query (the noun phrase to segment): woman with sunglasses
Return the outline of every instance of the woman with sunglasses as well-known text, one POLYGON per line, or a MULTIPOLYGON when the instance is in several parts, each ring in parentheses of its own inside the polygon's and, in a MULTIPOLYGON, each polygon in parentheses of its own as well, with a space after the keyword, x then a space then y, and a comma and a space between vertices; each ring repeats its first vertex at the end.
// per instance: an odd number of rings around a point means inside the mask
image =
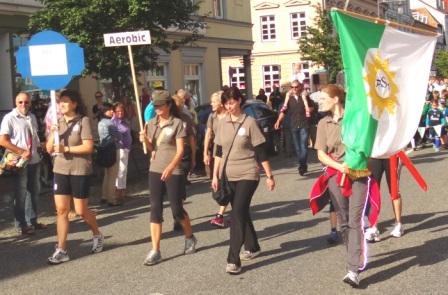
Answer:
POLYGON ((162 233, 163 211, 163 197, 165 190, 168 198, 174 219, 181 224, 185 237, 184 250, 184 254, 190 254, 195 253, 197 240, 193 234, 189 216, 183 207, 183 201, 186 196, 184 172, 180 166, 184 151, 184 143, 186 136, 186 132, 182 122, 179 118, 178 109, 168 92, 164 90, 157 90, 153 92, 153 103, 155 108, 156 116, 145 127, 146 131, 140 132, 140 141, 146 145, 151 153, 151 160, 149 174, 149 185, 151 210, 150 217, 150 227, 152 248, 144 261, 144 265, 153 265, 162 261, 160 242, 162 233))

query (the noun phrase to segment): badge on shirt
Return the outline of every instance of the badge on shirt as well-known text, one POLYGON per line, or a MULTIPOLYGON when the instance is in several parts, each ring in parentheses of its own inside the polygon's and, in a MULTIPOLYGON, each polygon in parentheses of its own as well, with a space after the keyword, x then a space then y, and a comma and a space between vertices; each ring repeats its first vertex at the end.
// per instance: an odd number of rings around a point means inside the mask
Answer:
POLYGON ((166 129, 165 127, 165 132, 166 136, 171 136, 174 132, 172 128, 168 127, 166 129))
POLYGON ((243 127, 241 127, 238 131, 238 135, 241 136, 247 135, 246 134, 246 129, 243 127))
POLYGON ((79 124, 75 124, 75 126, 73 128, 73 132, 77 132, 76 133, 80 131, 80 127, 79 124))

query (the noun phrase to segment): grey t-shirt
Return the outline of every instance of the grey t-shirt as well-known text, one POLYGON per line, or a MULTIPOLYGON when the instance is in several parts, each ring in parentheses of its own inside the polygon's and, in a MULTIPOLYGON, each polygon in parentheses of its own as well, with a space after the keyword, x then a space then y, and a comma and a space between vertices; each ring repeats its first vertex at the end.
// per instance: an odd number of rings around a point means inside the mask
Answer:
MULTIPOLYGON (((82 117, 78 116, 66 123, 65 117, 61 117, 58 122, 59 128, 60 143, 66 146, 71 147, 81 145, 84 140, 93 140, 93 138, 90 121, 88 117, 82 117)), ((92 174, 92 154, 79 154, 65 153, 63 154, 58 154, 55 158, 53 172, 58 174, 83 176, 92 174)))
POLYGON ((226 175, 229 181, 248 180, 259 180, 259 169, 255 154, 255 147, 265 142, 265 138, 254 119, 242 113, 235 122, 232 122, 229 114, 228 113, 225 118, 219 120, 218 128, 214 144, 222 146, 222 159, 220 163, 220 176, 222 173, 223 167, 226 156, 229 154, 226 168, 226 175), (235 135, 235 139, 232 148, 231 145, 235 135), (238 130, 238 126, 242 123, 241 127, 238 130))
MULTIPOLYGON (((179 119, 174 117, 170 117, 168 123, 162 127, 160 127, 157 116, 148 122, 147 134, 154 148, 151 159, 150 172, 161 173, 166 169, 175 156, 177 151, 176 139, 186 137, 186 132, 183 126, 183 122, 179 119)), ((183 172, 179 165, 173 170, 173 175, 182 175, 183 172)))
POLYGON ((323 151, 331 156, 335 160, 339 162, 343 161, 345 154, 345 147, 342 141, 341 128, 342 118, 337 122, 333 121, 332 116, 326 116, 319 121, 317 128, 317 134, 316 138, 315 149, 323 151))

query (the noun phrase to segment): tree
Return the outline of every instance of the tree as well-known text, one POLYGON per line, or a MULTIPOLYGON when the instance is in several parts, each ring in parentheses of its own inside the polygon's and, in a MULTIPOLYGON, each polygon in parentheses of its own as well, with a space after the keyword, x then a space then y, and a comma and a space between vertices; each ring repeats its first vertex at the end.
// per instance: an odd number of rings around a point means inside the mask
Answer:
POLYGON ((314 26, 307 26, 307 34, 299 40, 299 52, 302 56, 302 59, 312 61, 319 65, 325 67, 328 72, 330 82, 335 82, 337 74, 342 68, 342 62, 338 37, 334 32, 332 23, 328 11, 321 8, 321 5, 315 6, 317 15, 314 20, 314 26))
POLYGON ((448 51, 444 50, 437 50, 435 58, 434 63, 436 66, 438 75, 444 77, 448 77, 448 51))
POLYGON ((133 47, 134 64, 137 72, 151 69, 157 60, 158 54, 155 48, 159 48, 167 52, 199 38, 198 31, 206 26, 200 17, 194 15, 199 6, 192 1, 182 0, 45 0, 38 0, 44 4, 44 8, 33 15, 29 22, 29 28, 32 33, 48 29, 60 32, 71 42, 77 42, 84 48, 85 62, 85 68, 84 75, 92 74, 100 78, 111 79, 116 99, 125 93, 130 93, 131 77, 127 47, 104 47, 103 33, 145 30, 150 30, 152 46, 137 46, 133 47), (174 27, 177 38, 168 37, 168 29, 172 32, 174 27))

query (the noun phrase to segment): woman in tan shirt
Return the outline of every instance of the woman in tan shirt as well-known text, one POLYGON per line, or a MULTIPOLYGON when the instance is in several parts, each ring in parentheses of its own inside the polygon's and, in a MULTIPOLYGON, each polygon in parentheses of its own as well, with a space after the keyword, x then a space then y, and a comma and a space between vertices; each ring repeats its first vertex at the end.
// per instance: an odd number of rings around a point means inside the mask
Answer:
POLYGON ((230 233, 230 244, 227 261, 226 272, 232 274, 237 274, 241 272, 241 260, 251 260, 261 253, 253 223, 250 214, 250 204, 259 182, 259 163, 263 168, 266 174, 266 184, 269 191, 274 190, 275 182, 265 150, 265 138, 254 119, 244 114, 241 109, 243 98, 238 88, 234 87, 224 91, 220 98, 228 113, 219 123, 215 139, 216 148, 215 155, 215 164, 212 183, 212 188, 216 191, 218 187, 218 178, 222 177, 225 163, 225 173, 233 192, 230 201, 232 207, 230 233), (245 250, 240 253, 243 243, 245 250))
MULTIPOLYGON (((203 159, 206 169, 210 169, 210 175, 213 179, 213 169, 214 165, 213 152, 215 148, 214 140, 217 132, 219 121, 225 117, 227 113, 225 108, 221 102, 221 96, 224 91, 217 91, 212 94, 210 98, 210 104, 212 107, 212 112, 209 116, 207 123, 207 128, 204 140, 203 159)), ((227 206, 220 206, 217 214, 210 221, 211 224, 220 228, 227 226, 224 220, 224 215, 227 206)))
POLYGON ((193 234, 189 217, 183 206, 183 201, 186 197, 185 184, 185 178, 180 163, 183 156, 186 133, 182 122, 179 118, 177 107, 167 91, 161 90, 157 90, 153 92, 153 102, 157 116, 147 123, 146 132, 140 132, 140 141, 146 144, 151 154, 151 161, 149 173, 149 184, 151 211, 150 218, 150 229, 151 233, 152 249, 148 254, 144 262, 145 265, 153 265, 159 263, 162 259, 160 248, 160 243, 162 231, 163 213, 163 195, 165 190, 169 200, 171 209, 176 222, 181 223, 185 237, 184 254, 191 254, 195 252, 195 248, 197 241, 193 234))
POLYGON ((359 285, 359 269, 361 269, 363 261, 363 247, 362 243, 364 239, 361 221, 363 217, 363 210, 366 202, 367 194, 366 178, 350 179, 347 185, 341 187, 337 180, 342 174, 346 174, 348 179, 349 169, 347 165, 344 161, 345 151, 345 147, 342 141, 341 127, 345 101, 345 91, 337 85, 331 84, 324 87, 321 91, 321 96, 319 102, 319 109, 324 112, 329 112, 329 115, 321 119, 318 124, 316 142, 315 146, 319 159, 327 168, 325 173, 329 176, 328 183, 328 187, 331 199, 336 211, 341 229, 341 233, 347 246, 347 266, 348 272, 343 279, 344 282, 355 287, 359 285), (347 195, 342 193, 350 193, 351 188, 351 194, 347 195))
POLYGON ((86 116, 85 107, 78 92, 71 90, 65 90, 60 94, 59 107, 63 116, 59 119, 58 126, 53 126, 52 131, 58 131, 60 139, 60 144, 55 146, 54 139, 54 132, 50 132, 46 145, 47 150, 50 154, 56 153, 53 170, 54 174, 54 197, 57 214, 57 235, 58 241, 56 249, 53 255, 47 259, 50 264, 59 264, 69 260, 66 248, 66 243, 69 226, 69 221, 68 216, 70 209, 70 202, 73 197, 76 214, 82 217, 89 226, 93 234, 93 240, 92 253, 97 253, 103 250, 104 237, 100 232, 97 224, 96 217, 88 207, 88 197, 92 167, 93 139, 89 118, 86 116))

